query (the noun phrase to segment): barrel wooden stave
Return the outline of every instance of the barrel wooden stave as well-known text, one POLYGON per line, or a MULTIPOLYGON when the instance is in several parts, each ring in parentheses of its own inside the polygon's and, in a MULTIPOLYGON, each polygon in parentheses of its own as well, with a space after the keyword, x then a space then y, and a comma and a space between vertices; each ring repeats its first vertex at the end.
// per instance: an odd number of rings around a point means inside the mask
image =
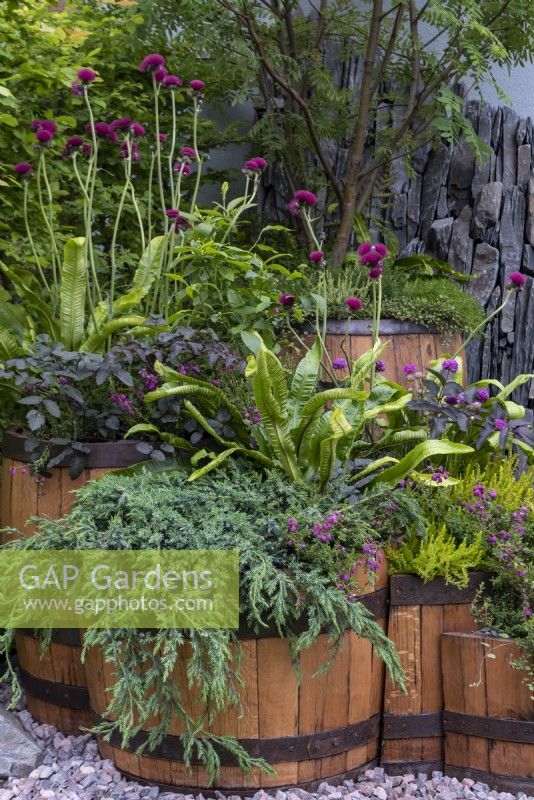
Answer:
POLYGON ((504 791, 523 791, 529 794, 534 793, 534 707, 529 690, 523 681, 524 674, 509 663, 520 655, 514 642, 483 636, 477 633, 445 633, 442 638, 442 660, 444 695, 445 771, 449 774, 457 774, 461 771, 504 791), (509 726, 510 720, 518 720, 527 725, 519 726, 509 726), (487 736, 480 735, 480 724, 487 727, 487 736), (517 740, 511 742, 505 738, 510 735, 517 740), (523 734, 525 741, 520 740, 523 734))
POLYGON ((425 585, 414 576, 391 576, 391 604, 388 622, 388 635, 395 645, 406 673, 406 695, 386 678, 381 756, 381 765, 393 772, 441 769, 443 764, 443 736, 441 715, 443 708, 443 690, 441 678, 441 634, 445 631, 472 631, 477 627, 469 609, 482 576, 476 576, 467 590, 460 591, 439 580, 425 585))
MULTIPOLYGON (((382 708, 385 668, 368 641, 349 631, 327 674, 314 675, 328 659, 328 636, 321 634, 312 647, 301 654, 302 683, 298 685, 290 656, 288 640, 273 636, 241 639, 243 658, 241 668, 244 685, 240 691, 244 713, 241 717, 237 708, 232 708, 218 714, 209 729, 212 733, 268 743, 276 749, 276 777, 270 777, 256 770, 246 777, 237 766, 223 764, 215 785, 217 789, 243 790, 287 786, 315 786, 323 780, 355 774, 378 761, 380 738, 379 722, 382 708), (302 737, 331 731, 333 739, 342 730, 359 723, 367 726, 356 746, 344 745, 337 751, 316 758, 310 741, 312 756, 291 761, 287 744, 272 741, 287 737, 302 737)), ((193 764, 189 769, 180 761, 147 752, 135 756, 133 742, 130 750, 122 749, 113 737, 109 743, 99 740, 100 753, 105 757, 111 758, 119 770, 142 780, 174 788, 205 789, 210 783, 203 765, 193 764)), ((87 654, 86 669, 91 705, 97 717, 104 718, 114 680, 114 665, 105 662, 101 651, 92 647, 87 654)), ((183 655, 175 666, 173 677, 181 689, 187 711, 194 716, 201 714, 202 706, 196 700, 197 692, 188 688, 186 669, 189 646, 184 644, 183 655)), ((388 584, 387 567, 384 563, 377 576, 375 591, 384 590, 388 584)), ((179 736, 183 731, 183 723, 173 717, 168 736, 179 736)), ((361 569, 359 576, 363 594, 372 591, 361 569)))

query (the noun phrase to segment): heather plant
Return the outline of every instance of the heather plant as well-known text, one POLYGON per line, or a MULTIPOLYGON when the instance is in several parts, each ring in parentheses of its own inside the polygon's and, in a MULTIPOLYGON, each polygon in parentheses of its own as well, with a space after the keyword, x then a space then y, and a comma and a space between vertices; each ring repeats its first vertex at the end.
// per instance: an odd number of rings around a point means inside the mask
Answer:
MULTIPOLYGON (((348 629, 370 640, 386 664, 394 682, 403 685, 403 676, 395 649, 365 607, 348 594, 337 574, 337 562, 312 555, 288 542, 288 527, 293 517, 304 530, 320 518, 325 520, 339 509, 339 484, 333 492, 317 493, 313 487, 290 483, 280 470, 261 471, 240 460, 191 484, 183 470, 154 474, 145 471, 129 477, 111 474, 82 488, 71 513, 62 522, 40 518, 36 535, 13 542, 9 547, 20 549, 238 549, 240 553, 240 603, 242 623, 256 632, 269 627, 288 639, 298 677, 300 656, 323 632, 329 635, 330 651, 320 671, 327 670, 348 629)), ((108 660, 121 662, 107 712, 112 721, 98 727, 106 735, 117 729, 127 743, 145 722, 151 729, 147 752, 168 732, 172 714, 181 721, 186 763, 200 758, 212 777, 218 772, 220 749, 232 752, 245 773, 255 766, 271 773, 266 762, 252 758, 233 738, 214 735, 209 728, 216 712, 233 707, 240 709, 239 643, 236 630, 98 630, 87 630, 84 647, 100 646, 108 660), (186 712, 172 675, 174 666, 185 656, 192 692, 198 696, 200 710, 194 719, 186 712), (181 645, 189 644, 186 657, 181 645)), ((395 502, 396 493, 385 488, 344 508, 346 531, 332 530, 333 538, 349 550, 355 562, 362 558, 373 572, 368 546, 375 509, 395 502)), ((399 508, 408 522, 418 510, 401 497, 399 508)), ((7 654, 13 631, 2 636, 2 648, 7 654)), ((320 546, 336 554, 330 542, 320 546)), ((8 677, 16 681, 13 670, 8 677)))

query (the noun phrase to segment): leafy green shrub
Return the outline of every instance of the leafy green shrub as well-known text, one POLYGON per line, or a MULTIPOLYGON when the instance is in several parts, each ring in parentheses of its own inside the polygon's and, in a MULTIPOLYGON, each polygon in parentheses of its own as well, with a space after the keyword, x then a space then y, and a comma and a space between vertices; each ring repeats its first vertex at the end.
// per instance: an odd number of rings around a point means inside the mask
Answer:
MULTIPOLYGON (((46 549, 236 549, 240 551, 240 603, 242 618, 254 631, 270 625, 289 639, 297 670, 300 651, 310 647, 321 632, 329 634, 332 651, 324 670, 343 641, 344 630, 351 629, 370 640, 386 663, 393 680, 402 684, 403 677, 397 655, 383 631, 362 604, 350 600, 338 586, 332 562, 325 565, 324 558, 301 559, 300 550, 287 542, 294 517, 304 529, 338 508, 340 487, 319 496, 314 489, 291 484, 281 471, 262 472, 237 462, 190 484, 184 471, 150 473, 145 470, 131 477, 111 474, 82 488, 72 511, 62 522, 40 518, 35 536, 10 543, 12 548, 33 550, 46 549), (293 633, 297 620, 304 625, 303 633, 293 633)), ((167 731, 172 711, 185 723, 182 738, 187 760, 197 754, 213 776, 219 767, 216 745, 233 752, 244 771, 265 764, 249 757, 233 738, 215 736, 207 730, 216 710, 238 705, 239 671, 232 659, 230 645, 238 641, 235 630, 164 630, 152 632, 92 629, 86 634, 85 647, 102 646, 107 659, 122 661, 108 712, 118 720, 100 728, 104 733, 117 728, 127 741, 135 731, 132 719, 140 726, 161 711, 161 723, 152 730, 149 748, 167 731), (192 644, 187 670, 206 706, 198 720, 191 720, 182 706, 171 674, 185 640, 192 644)), ((386 489, 371 496, 368 507, 360 509, 359 502, 347 503, 342 512, 346 515, 345 548, 363 556, 362 548, 368 539, 372 514, 392 501, 396 493, 386 489)), ((13 635, 8 631, 1 640, 1 649, 7 651, 13 635)), ((322 547, 335 551, 334 542, 323 542, 322 547)))
POLYGON ((397 549, 391 547, 387 549, 390 574, 414 573, 426 583, 441 576, 445 581, 461 588, 466 587, 469 580, 469 570, 480 568, 484 561, 485 555, 482 532, 476 533, 471 543, 459 541, 447 532, 447 525, 431 522, 424 538, 413 531, 397 549))

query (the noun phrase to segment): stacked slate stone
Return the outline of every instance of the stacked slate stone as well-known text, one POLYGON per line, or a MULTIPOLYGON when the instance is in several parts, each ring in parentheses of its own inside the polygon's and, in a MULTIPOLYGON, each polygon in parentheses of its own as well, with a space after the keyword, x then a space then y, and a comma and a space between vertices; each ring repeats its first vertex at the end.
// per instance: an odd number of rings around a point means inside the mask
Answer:
MULTIPOLYGON (((509 108, 492 108, 477 101, 467 101, 466 111, 480 137, 488 146, 491 155, 483 164, 476 164, 470 147, 464 141, 454 148, 444 145, 435 148, 425 147, 415 154, 412 176, 400 161, 395 162, 391 204, 387 214, 388 221, 399 239, 404 253, 425 252, 447 261, 457 270, 475 277, 465 289, 477 297, 489 313, 501 303, 508 274, 513 271, 521 271, 528 277, 524 290, 511 298, 509 304, 493 322, 484 339, 474 342, 468 350, 469 381, 491 376, 507 384, 517 374, 534 372, 534 219, 533 128, 531 119, 521 119, 509 108)), ((534 407, 534 380, 515 390, 514 400, 534 407)))

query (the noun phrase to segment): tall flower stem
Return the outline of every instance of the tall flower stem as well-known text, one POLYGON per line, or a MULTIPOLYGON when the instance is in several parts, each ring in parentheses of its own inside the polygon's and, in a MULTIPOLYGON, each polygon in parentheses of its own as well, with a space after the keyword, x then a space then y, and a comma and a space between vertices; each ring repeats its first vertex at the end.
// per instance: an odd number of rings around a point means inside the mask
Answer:
POLYGON ((57 274, 57 267, 56 262, 59 262, 59 254, 55 240, 51 216, 51 210, 47 213, 44 202, 42 187, 42 177, 44 157, 44 152, 41 151, 38 162, 37 171, 37 179, 36 183, 38 202, 42 217, 50 239, 51 247, 52 278, 53 284, 53 289, 51 293, 51 298, 52 306, 55 307, 57 300, 58 293, 57 274))
POLYGON ((252 207, 258 190, 258 182, 255 180, 252 192, 249 199, 248 194, 250 186, 250 177, 247 176, 246 181, 245 192, 242 205, 238 209, 234 215, 230 223, 221 240, 221 244, 225 243, 236 226, 239 219, 248 208, 252 207))
POLYGON ((110 287, 109 304, 111 317, 113 307, 117 268, 116 261, 116 245, 119 226, 125 201, 131 182, 131 143, 129 138, 127 139, 128 155, 125 165, 126 180, 120 198, 113 230, 111 245, 111 272, 110 287))
MULTIPOLYGON (((92 143, 92 157, 89 163, 90 165, 88 175, 87 192, 88 196, 87 205, 87 219, 86 234, 90 265, 93 282, 92 292, 93 302, 97 301, 102 302, 102 294, 97 273, 94 255, 92 229, 93 209, 96 181, 98 169, 98 143, 94 121, 94 117, 88 93, 88 87, 84 85, 83 89, 84 97, 89 116, 90 128, 92 143)), ((90 286, 88 294, 92 293, 90 286)))
POLYGON ((38 255, 35 246, 29 223, 28 206, 28 181, 25 179, 23 190, 23 212, 26 231, 31 250, 41 279, 46 290, 50 293, 50 286, 45 275, 38 255))
MULTIPOLYGON (((41 152, 42 162, 42 175, 45 186, 47 192, 49 215, 52 243, 55 259, 59 268, 61 261, 59 252, 53 231, 53 212, 52 208, 53 204, 53 197, 47 171, 44 150, 41 152)), ((56 269, 56 263, 53 259, 53 279, 57 291, 58 285, 58 275, 56 269)))
POLYGON ((506 290, 503 303, 497 308, 476 327, 470 334, 466 340, 457 350, 453 355, 452 358, 456 358, 462 350, 464 350, 477 334, 481 330, 493 320, 506 306, 511 295, 515 290, 513 288, 506 290))
POLYGON ((174 156, 176 145, 176 106, 175 93, 171 89, 172 126, 172 130, 170 151, 168 157, 169 180, 171 191, 171 195, 174 199, 174 177, 173 170, 174 156))
POLYGON ((159 112, 159 88, 154 75, 153 77, 154 103, 155 124, 156 146, 156 157, 157 173, 161 208, 162 214, 165 214, 166 206, 162 167, 162 159, 160 133, 159 112))
POLYGON ((135 188, 130 176, 129 185, 131 198, 132 202, 138 222, 140 231, 141 240, 142 254, 144 254, 146 248, 146 244, 143 221, 140 211, 137 199, 135 192, 135 188))
MULTIPOLYGON (((83 212, 84 218, 85 242, 85 259, 87 260, 91 238, 91 221, 89 216, 90 196, 88 192, 92 166, 89 162, 88 173, 85 184, 84 183, 79 170, 77 162, 77 153, 74 153, 72 159, 73 169, 82 193, 84 200, 83 212)), ((96 331, 97 325, 94 310, 94 299, 91 291, 87 291, 87 295, 89 306, 89 310, 96 331)), ((91 256, 93 254, 91 248, 91 256)))
MULTIPOLYGON (((151 156, 148 179, 147 200, 147 235, 149 251, 148 257, 149 263, 151 262, 152 230, 153 225, 152 222, 152 191, 153 177, 156 155, 153 147, 151 150, 151 156)), ((150 311, 150 295, 147 295, 145 302, 145 313, 148 315, 150 311)))
POLYGON ((202 171, 202 160, 200 157, 198 149, 198 120, 200 109, 200 104, 197 98, 194 96, 193 128, 193 147, 196 153, 197 171, 194 190, 191 202, 190 213, 193 214, 195 210, 199 189, 202 171))

